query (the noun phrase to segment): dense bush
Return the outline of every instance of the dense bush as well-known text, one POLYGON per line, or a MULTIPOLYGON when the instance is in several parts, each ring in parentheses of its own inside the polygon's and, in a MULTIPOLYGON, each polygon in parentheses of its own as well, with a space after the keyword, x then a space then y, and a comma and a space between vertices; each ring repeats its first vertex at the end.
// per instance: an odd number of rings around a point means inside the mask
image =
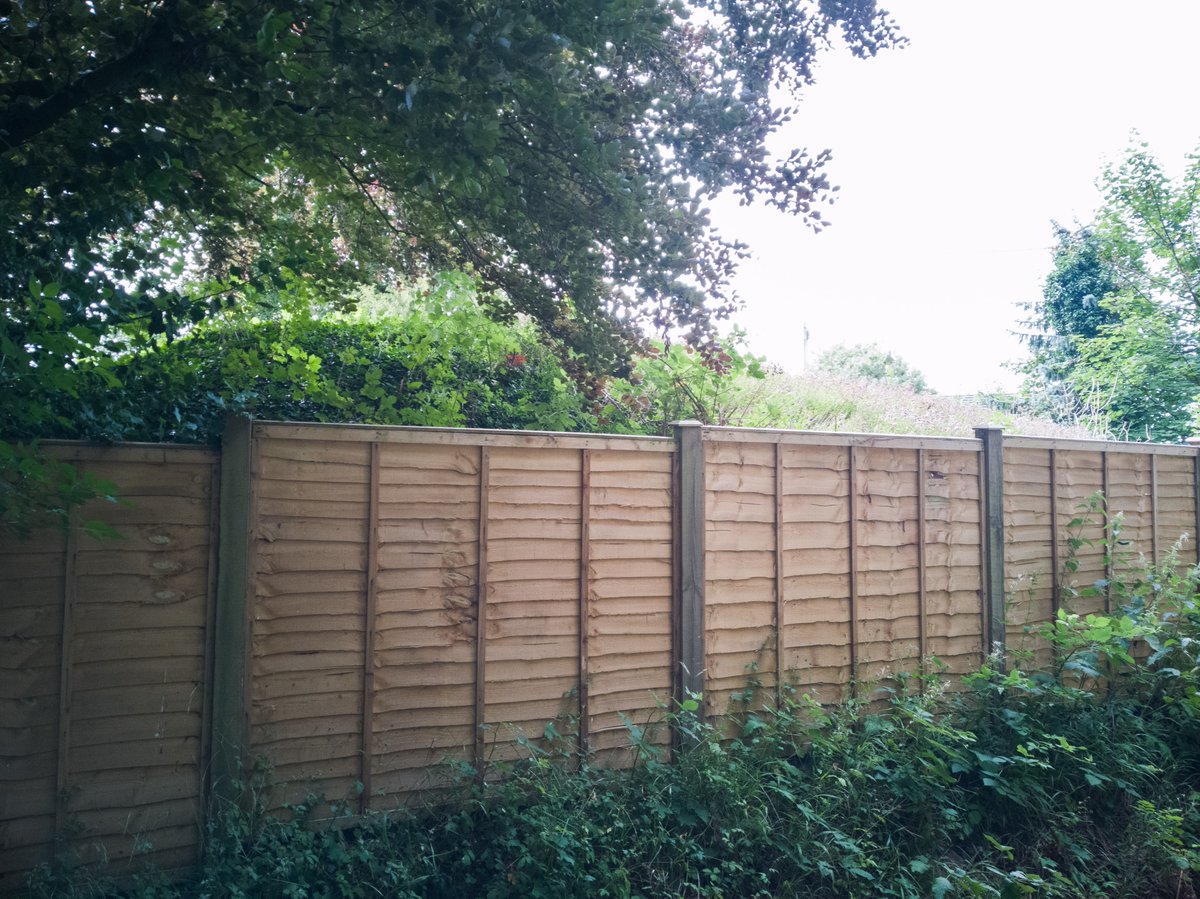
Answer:
POLYGON ((64 396, 57 436, 179 442, 212 442, 219 439, 222 417, 231 411, 266 419, 436 426, 592 430, 596 421, 558 359, 530 325, 493 322, 467 286, 448 275, 415 301, 398 300, 389 315, 350 317, 304 315, 263 320, 238 320, 209 325, 169 344, 152 345, 122 358, 117 367, 123 389, 113 392, 98 378, 77 397, 64 396))

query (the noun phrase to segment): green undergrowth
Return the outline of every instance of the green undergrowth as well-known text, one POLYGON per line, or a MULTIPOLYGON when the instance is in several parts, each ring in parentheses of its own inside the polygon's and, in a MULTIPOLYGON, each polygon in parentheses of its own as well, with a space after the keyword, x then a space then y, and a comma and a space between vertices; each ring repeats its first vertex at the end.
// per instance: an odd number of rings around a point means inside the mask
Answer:
MULTIPOLYGON (((372 815, 348 830, 306 826, 319 801, 294 806, 290 822, 262 814, 260 804, 224 805, 212 816, 203 867, 185 881, 172 883, 146 872, 131 890, 138 897, 815 897, 1194 897, 1200 880, 1200 716, 1196 570, 1181 572, 1173 560, 1120 584, 1120 613, 1083 615, 1066 610, 1037 631, 1057 660, 1053 672, 1033 674, 994 661, 965 680, 965 690, 947 691, 938 678, 897 678, 870 691, 871 701, 829 709, 790 691, 776 709, 762 690, 748 689, 729 720, 698 721, 695 698, 665 712, 656 727, 670 729, 679 748, 672 754, 660 748, 662 732, 629 724, 633 770, 607 771, 554 742, 529 741, 525 759, 490 770, 486 784, 464 767, 452 800, 435 807, 372 815)), ((33 895, 117 895, 81 874, 46 870, 30 884, 33 895)))

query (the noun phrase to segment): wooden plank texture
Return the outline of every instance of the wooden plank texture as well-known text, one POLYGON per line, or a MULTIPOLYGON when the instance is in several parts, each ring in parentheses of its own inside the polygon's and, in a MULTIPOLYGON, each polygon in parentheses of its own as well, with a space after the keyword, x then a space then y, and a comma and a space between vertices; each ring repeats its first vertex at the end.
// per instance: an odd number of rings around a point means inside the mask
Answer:
POLYGON ((374 685, 367 680, 368 606, 373 599, 369 564, 382 565, 381 554, 371 549, 373 444, 365 441, 351 445, 330 441, 319 431, 300 443, 277 438, 254 424, 254 482, 250 503, 250 581, 246 729, 250 756, 265 755, 273 761, 278 786, 271 794, 271 808, 302 800, 309 792, 335 799, 350 799, 364 772, 363 733, 371 717, 363 702, 374 685), (341 675, 353 671, 359 689, 346 692, 341 675), (284 683, 292 695, 306 695, 307 704, 284 700, 284 683), (321 754, 319 746, 342 747, 321 754), (267 502, 287 496, 287 505, 267 502))
POLYGON ((106 861, 105 874, 128 870, 135 839, 155 847, 154 858, 176 865, 194 863, 198 856, 206 695, 206 648, 208 642, 216 455, 210 451, 164 446, 96 447, 50 443, 46 451, 116 484, 126 506, 92 502, 81 508, 68 531, 39 531, 30 543, 0 542, 3 601, 0 605, 0 890, 16 886, 25 870, 52 859, 57 833, 62 851, 84 863, 106 861), (99 541, 85 534, 78 522, 94 518, 116 527, 121 539, 99 541))
POLYGON ((751 431, 679 423, 675 439, 234 422, 218 479, 212 451, 151 446, 102 448, 55 444, 53 450, 124 486, 131 504, 102 510, 127 538, 118 545, 48 534, 32 546, 0 545, 6 597, 0 615, 0 883, 48 857, 57 831, 78 830, 77 855, 129 864, 142 840, 161 864, 195 860, 206 759, 225 771, 244 744, 274 763, 277 805, 316 790, 333 799, 356 795, 360 809, 387 809, 446 786, 441 762, 514 758, 553 721, 560 737, 602 766, 632 763, 624 721, 648 723, 681 687, 705 694, 705 715, 736 709, 752 675, 768 688, 755 702, 777 701, 785 685, 835 703, 857 683, 873 688, 936 657, 950 676, 971 671, 987 646, 985 622, 1016 650, 1022 626, 1050 620, 1061 592, 1081 612, 1101 606, 1078 592, 1104 574, 1105 520, 1086 511, 1090 496, 1102 490, 1132 554, 1161 559, 1186 531, 1180 563, 1195 562, 1200 487, 1195 449, 1005 437, 998 493, 987 433, 976 439, 751 431), (995 597, 1011 596, 1008 621, 995 622, 995 597), (995 542, 999 517, 1002 550, 980 558, 988 533, 995 542), (218 554, 221 604, 209 602, 218 554), (1070 552, 1078 566, 1068 578, 1057 575, 1070 552))

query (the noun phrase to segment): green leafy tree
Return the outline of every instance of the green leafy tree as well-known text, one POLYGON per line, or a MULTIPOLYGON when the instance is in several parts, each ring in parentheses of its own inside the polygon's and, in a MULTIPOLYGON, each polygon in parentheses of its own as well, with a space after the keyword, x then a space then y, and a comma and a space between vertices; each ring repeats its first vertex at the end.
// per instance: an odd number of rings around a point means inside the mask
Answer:
POLYGON ((607 385, 607 402, 601 406, 602 422, 608 429, 660 434, 669 433, 671 421, 694 420, 713 425, 739 425, 758 401, 757 393, 745 390, 746 382, 761 381, 766 375, 765 360, 748 352, 744 332, 734 329, 730 335, 700 350, 676 343, 655 342, 637 362, 630 379, 615 379, 607 385))
POLYGON ((1194 327, 1200 310, 1200 154, 1191 154, 1182 176, 1177 180, 1171 179, 1144 143, 1131 148, 1122 160, 1106 170, 1102 179, 1106 200, 1097 217, 1097 231, 1107 247, 1107 257, 1124 291, 1148 297, 1177 309, 1186 316, 1187 324, 1194 327))
POLYGON ((1079 395, 1091 394, 1093 405, 1107 415, 1109 427, 1123 437, 1138 440, 1179 441, 1195 432, 1193 405, 1200 388, 1200 366, 1197 359, 1196 332, 1180 310, 1142 296, 1121 293, 1103 302, 1118 320, 1103 327, 1096 338, 1079 340, 1080 359, 1069 375, 1072 389, 1079 395))
POLYGON ((1102 174, 1104 201, 1093 225, 1069 235, 1061 231, 1053 271, 1046 283, 1043 303, 1035 307, 1032 358, 1024 367, 1030 394, 1057 397, 1050 409, 1060 415, 1099 412, 1112 430, 1133 439, 1178 440, 1192 434, 1191 410, 1200 386, 1200 359, 1196 356, 1200 334, 1200 156, 1191 156, 1182 177, 1173 181, 1144 145, 1138 145, 1102 174))
POLYGON ((1059 420, 1069 420, 1090 414, 1096 404, 1096 391, 1076 384, 1070 375, 1080 362, 1079 340, 1098 337, 1101 327, 1118 322, 1118 315, 1101 302, 1117 291, 1116 274, 1105 258, 1103 245, 1093 227, 1080 227, 1073 231, 1054 223, 1055 242, 1052 270, 1044 282, 1042 300, 1027 307, 1030 317, 1023 322, 1027 330, 1021 336, 1030 349, 1030 357, 1018 367, 1025 376, 1023 406, 1059 420))
POLYGON ((854 53, 869 56, 898 38, 872 0, 831 3, 672 2, 649 0, 540 6, 517 2, 397 4, 375 0, 286 0, 269 8, 244 2, 103 0, 75 6, 32 0, 8 6, 0 21, 0 263, 2 434, 20 436, 48 421, 46 394, 76 388, 77 363, 149 334, 177 334, 224 304, 271 295, 292 274, 334 304, 344 300, 348 283, 389 281, 409 271, 471 267, 506 298, 498 314, 527 313, 601 371, 622 366, 643 325, 680 327, 699 342, 709 334, 711 317, 731 307, 727 283, 742 249, 713 232, 702 203, 726 188, 820 222, 827 154, 770 157, 765 142, 791 114, 772 100, 811 81, 814 58, 839 33, 854 53))
POLYGON ((1197 357, 1197 341, 1200 337, 1200 156, 1192 155, 1180 179, 1173 181, 1143 143, 1132 148, 1118 164, 1110 167, 1104 174, 1105 202, 1097 218, 1097 227, 1121 289, 1108 303, 1120 321, 1102 327, 1100 335, 1080 341, 1084 362, 1075 377, 1108 384, 1112 394, 1108 409, 1113 425, 1136 439, 1179 440, 1192 432, 1188 409, 1200 387, 1200 361, 1197 357))
POLYGON ((421 273, 471 268, 496 294, 495 317, 528 316, 559 342, 575 376, 626 370, 645 327, 677 330, 699 346, 711 337, 712 321, 734 305, 728 282, 744 248, 714 232, 703 203, 725 190, 790 211, 819 228, 828 191, 827 152, 768 154, 767 141, 794 111, 776 102, 813 81, 814 59, 837 39, 861 57, 900 42, 894 27, 873 0, 783 2, 638 0, 562 4, 285 0, 267 7, 244 0, 99 0, 79 4, 26 0, 0 9, 0 431, 10 441, 72 431, 67 397, 121 389, 122 358, 160 339, 178 337, 225 308, 297 301, 331 310, 346 306, 360 284, 394 285, 421 273))
POLYGON ((845 378, 882 381, 907 387, 915 393, 933 393, 926 382, 923 374, 893 352, 882 349, 876 343, 855 345, 837 345, 822 353, 816 363, 816 370, 845 378))

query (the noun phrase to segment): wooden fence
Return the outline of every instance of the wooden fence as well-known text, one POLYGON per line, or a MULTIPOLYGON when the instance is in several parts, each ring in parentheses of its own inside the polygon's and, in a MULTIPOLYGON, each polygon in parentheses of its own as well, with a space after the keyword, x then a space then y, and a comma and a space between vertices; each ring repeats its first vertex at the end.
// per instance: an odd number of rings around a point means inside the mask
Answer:
POLYGON ((226 671, 243 664, 246 672, 215 695, 221 740, 273 759, 275 778, 291 785, 275 792, 275 803, 293 800, 314 789, 330 797, 353 796, 361 783, 360 808, 392 808, 409 793, 438 786, 438 762, 455 758, 475 764, 516 756, 523 736, 537 736, 555 718, 563 734, 601 752, 618 753, 625 742, 621 713, 646 720, 671 693, 673 569, 672 440, 281 425, 259 425, 233 434, 225 452, 244 455, 247 486, 224 509, 225 535, 249 546, 245 571, 232 572, 228 596, 221 596, 231 635, 240 629, 248 642, 226 671))
MULTIPOLYGON (((233 422, 220 453, 179 447, 53 447, 53 452, 119 484, 128 505, 86 511, 117 526, 124 540, 96 542, 75 529, 0 549, 0 890, 58 850, 117 872, 132 859, 170 869, 195 862, 207 788, 236 774, 243 760, 266 758, 274 769, 276 806, 314 790, 363 810, 388 808, 444 785, 443 760, 479 764, 516 755, 552 721, 556 739, 591 750, 599 764, 626 764, 625 719, 644 723, 685 689, 703 694, 709 715, 725 711, 753 668, 767 700, 785 682, 834 703, 856 688, 924 669, 935 656, 950 676, 970 671, 993 644, 1032 648, 1024 629, 1049 618, 1070 587, 1110 575, 1101 548, 1109 527, 1099 516, 1072 530, 1080 506, 1099 490, 1122 519, 1124 550, 1161 560, 1182 534, 1197 531, 1197 451, 1181 447, 1016 438, 982 429, 974 440, 764 431, 679 425, 674 439, 233 422), (1074 536, 1083 536, 1076 573, 1060 577, 1074 536)), ((1183 545, 1180 562, 1196 562, 1195 541, 1183 545)))
POLYGON ((1029 650, 1042 663, 1049 660, 1046 648, 1023 633, 1031 627, 1053 619, 1066 596, 1073 612, 1099 612, 1113 608, 1111 587, 1097 595, 1072 597, 1073 592, 1120 575, 1121 569, 1142 559, 1154 563, 1162 563, 1184 533, 1190 538, 1177 548, 1181 564, 1197 563, 1198 504, 1197 497, 1197 450, 1193 447, 1009 437, 1004 439, 1003 501, 1006 592, 1009 599, 1007 645, 1010 650, 1029 650), (1107 509, 1088 510, 1089 498, 1098 494, 1105 497, 1107 509), (1066 573, 1068 557, 1073 559, 1075 571, 1066 573), (1081 542, 1073 551, 1072 540, 1081 542))
POLYGON ((46 444, 53 454, 120 485, 124 504, 93 511, 125 536, 120 541, 96 541, 80 528, 42 532, 30 543, 0 542, 0 890, 16 886, 21 872, 51 860, 57 844, 84 862, 119 862, 141 852, 166 868, 193 864, 197 858, 211 717, 206 685, 210 680, 218 454, 185 447, 89 447, 46 444))
POLYGON ((730 695, 744 688, 748 666, 754 665, 766 686, 789 682, 829 703, 845 697, 855 681, 880 681, 901 672, 917 673, 929 656, 936 656, 956 675, 977 666, 983 643, 981 538, 980 440, 832 435, 726 429, 704 429, 704 684, 710 710, 725 711, 730 695))

